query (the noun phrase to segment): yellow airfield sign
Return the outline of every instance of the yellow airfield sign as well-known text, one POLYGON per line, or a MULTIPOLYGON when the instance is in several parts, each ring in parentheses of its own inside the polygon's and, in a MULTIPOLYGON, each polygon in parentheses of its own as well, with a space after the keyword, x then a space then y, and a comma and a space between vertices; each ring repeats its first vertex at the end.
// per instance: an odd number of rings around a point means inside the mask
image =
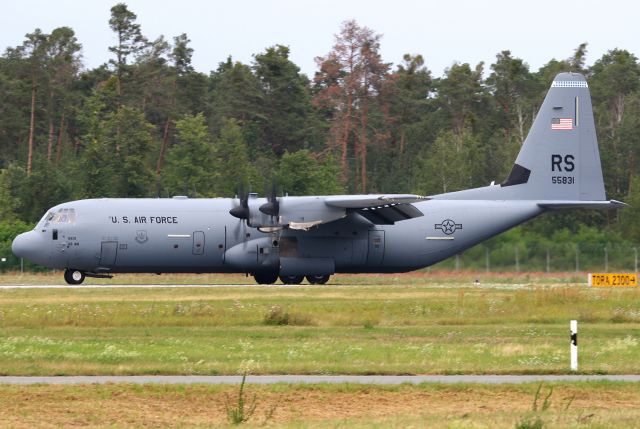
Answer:
POLYGON ((638 287, 637 273, 588 273, 588 285, 591 287, 638 287))

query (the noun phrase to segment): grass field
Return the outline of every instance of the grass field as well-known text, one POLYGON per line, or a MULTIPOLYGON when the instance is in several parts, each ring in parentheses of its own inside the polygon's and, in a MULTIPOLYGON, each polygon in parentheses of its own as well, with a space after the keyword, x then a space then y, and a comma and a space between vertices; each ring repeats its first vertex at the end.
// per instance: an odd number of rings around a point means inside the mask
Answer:
MULTIPOLYGON (((165 276, 131 275, 115 278, 112 283, 150 284, 162 281, 180 284, 221 284, 217 287, 150 288, 0 289, 0 374, 7 375, 186 374, 237 374, 246 371, 255 374, 430 374, 569 373, 569 320, 579 320, 580 373, 640 373, 640 290, 588 289, 585 276, 572 274, 539 275, 422 273, 396 276, 337 276, 329 286, 257 286, 243 276, 165 276)), ((497 386, 460 385, 382 386, 327 385, 303 386, 248 386, 247 398, 257 395, 258 407, 249 424, 285 427, 437 427, 464 428, 534 426, 539 418, 544 427, 640 427, 640 390, 635 383, 559 383, 543 386, 543 398, 553 385, 549 410, 532 412, 532 404, 537 385, 497 386), (275 406, 272 418, 265 415, 275 406)), ((206 427, 226 425, 225 397, 235 398, 235 386, 142 386, 119 384, 100 386, 0 386, 0 423, 9 427, 110 426, 151 426, 206 427)), ((4 284, 60 284, 60 274, 10 275, 0 278, 4 284)), ((90 279, 89 284, 110 282, 90 279)))
POLYGON ((514 373, 531 374, 568 372, 568 324, 571 319, 579 320, 581 373, 640 373, 640 291, 591 289, 579 283, 545 281, 538 284, 531 281, 519 285, 482 279, 479 286, 468 280, 452 280, 446 276, 393 276, 389 286, 380 281, 385 276, 352 276, 336 279, 343 284, 322 286, 179 288, 66 289, 9 289, 0 291, 0 374, 8 375, 141 374, 236 374, 246 370, 256 374, 291 373, 324 374, 381 374, 514 373))

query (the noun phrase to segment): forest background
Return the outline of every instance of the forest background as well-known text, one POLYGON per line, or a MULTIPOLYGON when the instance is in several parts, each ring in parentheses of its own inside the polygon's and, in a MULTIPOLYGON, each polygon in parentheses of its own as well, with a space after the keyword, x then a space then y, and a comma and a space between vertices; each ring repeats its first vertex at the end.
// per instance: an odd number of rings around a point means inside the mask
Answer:
POLYGON ((590 255, 595 260, 617 253, 628 259, 640 241, 640 67, 636 55, 615 46, 589 67, 585 65, 588 45, 584 42, 564 59, 552 59, 536 71, 506 50, 498 53, 493 64, 453 63, 441 77, 434 77, 421 54, 406 54, 397 65, 386 61, 380 54, 381 35, 355 21, 345 21, 335 36, 335 44, 316 57, 317 71, 308 77, 289 58, 289 47, 275 44, 254 55, 250 65, 234 61, 231 56, 208 74, 198 72, 190 65, 193 51, 187 34, 152 40, 146 38, 134 12, 122 3, 113 6, 108 24, 116 36, 109 62, 91 70, 83 66, 80 43, 71 28, 60 27, 47 34, 36 28, 19 46, 8 47, 0 59, 0 256, 7 258, 0 270, 15 268, 20 262, 10 254, 10 243, 15 235, 31 228, 49 207, 73 199, 101 197, 233 197, 241 188, 265 193, 275 181, 281 194, 298 195, 349 193, 413 193, 428 195, 502 182, 508 174, 554 76, 563 70, 584 73, 589 81, 608 197, 630 203, 631 208, 608 212, 585 211, 546 215, 487 243, 475 264, 489 268, 488 253, 493 252, 492 267, 510 267, 514 250, 517 270, 522 262, 545 259, 549 271, 549 252, 568 259, 555 268, 580 270, 579 255, 590 255))

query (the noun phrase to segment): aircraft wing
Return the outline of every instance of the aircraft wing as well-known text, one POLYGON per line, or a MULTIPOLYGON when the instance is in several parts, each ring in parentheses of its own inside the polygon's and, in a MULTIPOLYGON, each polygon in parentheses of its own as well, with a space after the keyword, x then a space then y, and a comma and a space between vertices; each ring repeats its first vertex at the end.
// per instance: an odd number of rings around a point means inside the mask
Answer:
POLYGON ((325 204, 335 207, 354 209, 359 209, 379 207, 384 205, 397 204, 409 204, 421 201, 424 201, 429 198, 421 196, 409 194, 389 194, 385 195, 341 195, 324 197, 325 204))
POLYGON ((428 198, 416 195, 406 194, 392 194, 390 195, 364 195, 342 196, 331 196, 325 198, 325 204, 335 207, 345 208, 361 215, 374 224, 381 225, 393 224, 396 222, 423 216, 423 213, 411 204, 418 202, 427 200, 428 198))
POLYGON ((264 232, 287 228, 299 230, 308 230, 313 227, 342 219, 353 213, 357 213, 371 222, 379 225, 392 224, 396 222, 423 216, 423 213, 412 204, 428 199, 422 196, 406 194, 388 194, 386 195, 348 195, 326 196, 305 196, 299 197, 293 196, 262 198, 250 198, 238 201, 230 210, 230 214, 241 219, 246 219, 249 226, 258 228, 264 232))

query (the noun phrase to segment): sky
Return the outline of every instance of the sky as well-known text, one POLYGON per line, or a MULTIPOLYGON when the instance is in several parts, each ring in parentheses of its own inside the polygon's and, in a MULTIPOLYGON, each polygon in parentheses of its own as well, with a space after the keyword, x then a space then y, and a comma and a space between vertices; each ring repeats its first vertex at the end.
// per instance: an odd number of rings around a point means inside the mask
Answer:
MULTIPOLYGON (((182 33, 187 33, 194 51, 193 66, 200 72, 208 73, 229 56, 244 63, 250 63, 253 56, 276 44, 290 46, 290 59, 311 77, 317 69, 314 57, 326 55, 330 51, 342 22, 352 19, 382 35, 381 52, 384 61, 399 65, 405 53, 422 54, 428 67, 436 78, 455 62, 475 64, 485 62, 485 74, 499 51, 510 50, 514 56, 521 58, 535 71, 550 60, 569 58, 580 43, 588 42, 587 64, 591 65, 609 50, 616 48, 626 49, 640 56, 639 2, 620 0, 531 0, 527 1, 511 0, 325 0, 312 2, 303 0, 173 0, 126 0, 126 4, 136 15, 144 35, 151 40, 163 35, 169 40, 182 33)), ((115 36, 108 26, 110 10, 117 0, 5 0, 0 15, 0 49, 22 44, 25 34, 38 28, 47 33, 60 26, 71 26, 83 48, 83 60, 87 68, 97 67, 112 58, 107 48, 115 44, 115 36)))

